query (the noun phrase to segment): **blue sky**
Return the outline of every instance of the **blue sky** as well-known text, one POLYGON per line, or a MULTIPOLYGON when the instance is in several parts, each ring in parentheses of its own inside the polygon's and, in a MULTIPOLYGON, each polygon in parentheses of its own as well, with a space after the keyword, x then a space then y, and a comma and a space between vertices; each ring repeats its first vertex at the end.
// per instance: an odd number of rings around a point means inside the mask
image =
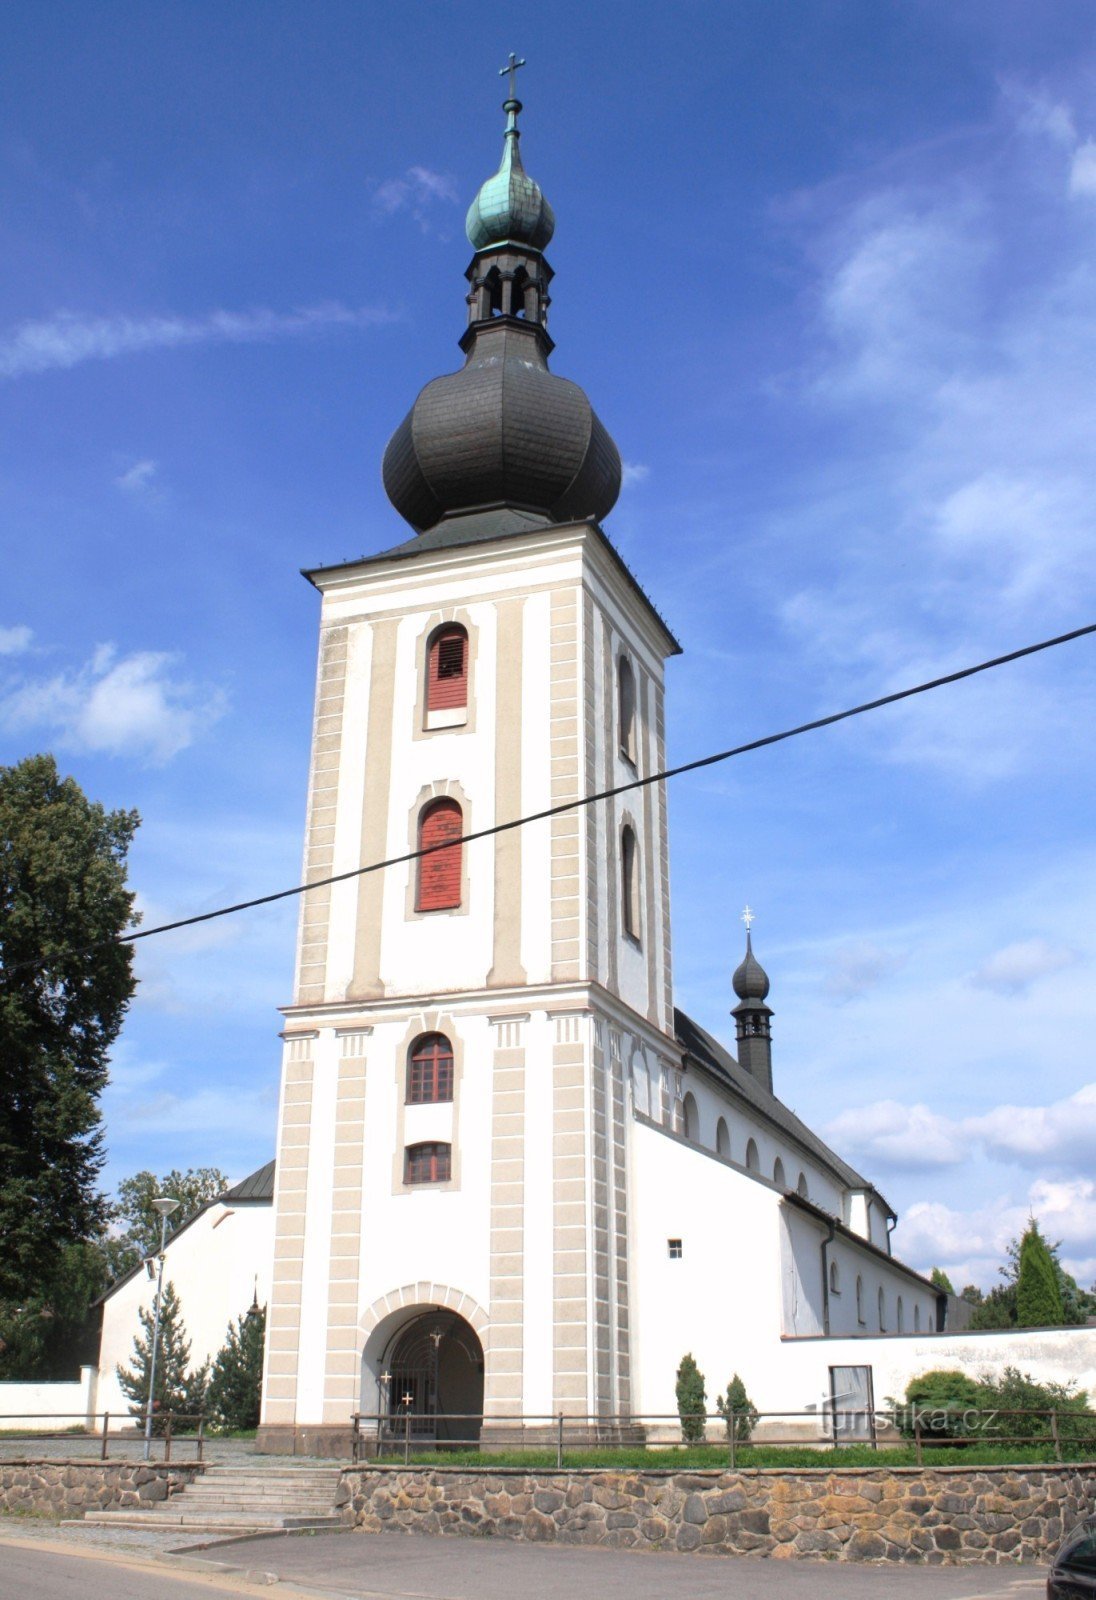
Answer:
MULTIPOLYGON (((0 595, 0 761, 49 747, 94 797, 142 812, 131 872, 147 920, 158 922, 298 879, 318 603, 297 569, 386 547, 404 535, 379 483, 382 448, 423 381, 459 363, 467 201, 498 161, 502 60, 523 53, 524 157, 556 208, 553 368, 585 385, 628 463, 626 488, 606 527, 686 647, 669 669, 670 758, 684 760, 1095 619, 1096 19, 1089 4, 747 1, 654 7, 547 0, 519 26, 449 3, 55 3, 9 10, 0 102, 0 517, 7 560, 0 595)), ((910 1260, 990 1283, 1004 1243, 1034 1209, 1085 1283, 1096 1277, 1093 741, 1096 647, 1085 641, 969 684, 677 783, 670 791, 677 1000, 725 1038, 745 900, 757 909, 756 947, 772 977, 777 1091, 875 1179, 904 1215, 896 1245, 910 1260)), ((290 998, 295 909, 282 906, 140 947, 141 984, 105 1098, 111 1182, 138 1168, 215 1163, 240 1177, 273 1149, 280 1005, 290 998)))

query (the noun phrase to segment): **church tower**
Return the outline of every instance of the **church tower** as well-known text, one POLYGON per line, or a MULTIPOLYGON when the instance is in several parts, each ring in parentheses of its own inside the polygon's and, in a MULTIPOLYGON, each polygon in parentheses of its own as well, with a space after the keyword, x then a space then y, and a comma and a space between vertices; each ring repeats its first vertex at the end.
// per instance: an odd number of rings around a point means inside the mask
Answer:
POLYGON ((471 203, 463 366, 425 385, 384 454, 384 487, 414 536, 379 555, 309 573, 323 604, 305 847, 305 879, 319 884, 302 899, 294 1002, 286 1009, 275 1201, 275 1256, 264 1389, 263 1438, 269 1447, 340 1448, 354 1412, 391 1419, 482 1412, 488 1429, 518 1414, 622 1415, 631 1410, 627 1085, 640 1072, 669 1117, 680 1097, 681 1051, 673 1035, 666 802, 661 784, 581 807, 582 798, 664 767, 663 664, 679 647, 600 527, 620 492, 620 455, 581 387, 549 371, 552 208, 522 165, 512 57, 502 163, 471 203), (552 817, 465 842, 469 836, 554 808, 552 817), (326 885, 324 881, 394 857, 398 864, 326 885))

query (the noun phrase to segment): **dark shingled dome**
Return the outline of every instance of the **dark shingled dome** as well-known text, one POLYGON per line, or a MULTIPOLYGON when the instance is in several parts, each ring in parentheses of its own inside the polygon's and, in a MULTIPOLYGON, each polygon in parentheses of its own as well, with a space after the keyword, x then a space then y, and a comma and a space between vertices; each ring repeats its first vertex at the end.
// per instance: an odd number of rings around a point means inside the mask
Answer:
POLYGON ((433 527, 445 517, 500 506, 542 514, 548 523, 605 517, 615 503, 622 483, 619 451, 579 385, 549 372, 544 351, 532 328, 515 326, 515 319, 500 319, 496 325, 479 325, 464 368, 429 382, 388 444, 383 463, 384 488, 396 509, 419 533, 433 527))
POLYGON ((747 946, 745 958, 733 975, 732 983, 735 992, 741 1001, 754 1001, 763 1002, 769 993, 770 983, 768 976, 753 954, 750 937, 747 932, 747 946))

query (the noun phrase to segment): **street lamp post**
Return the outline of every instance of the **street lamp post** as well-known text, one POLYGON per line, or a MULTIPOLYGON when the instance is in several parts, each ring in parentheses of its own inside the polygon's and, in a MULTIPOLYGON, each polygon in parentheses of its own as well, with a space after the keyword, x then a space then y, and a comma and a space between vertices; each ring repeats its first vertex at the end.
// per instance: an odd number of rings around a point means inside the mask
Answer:
POLYGON ((149 1461, 151 1450, 155 1386, 160 1327, 162 1290, 165 1254, 167 1221, 181 1202, 169 1196, 153 1198, 151 1204, 161 1218, 161 1230, 157 1284, 154 1309, 154 1321, 145 1422, 144 1459, 149 1461))

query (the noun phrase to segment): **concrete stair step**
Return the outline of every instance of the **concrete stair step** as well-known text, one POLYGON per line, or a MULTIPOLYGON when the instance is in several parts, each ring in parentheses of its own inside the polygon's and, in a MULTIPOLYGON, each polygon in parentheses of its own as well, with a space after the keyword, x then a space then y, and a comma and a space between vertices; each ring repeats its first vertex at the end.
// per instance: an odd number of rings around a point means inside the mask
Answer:
MULTIPOLYGON (((334 1531, 347 1525, 341 1517, 239 1517, 204 1517, 200 1514, 189 1517, 153 1517, 147 1512, 132 1512, 128 1510, 100 1511, 83 1518, 76 1526, 103 1526, 109 1528, 155 1528, 182 1533, 275 1533, 279 1530, 310 1528, 320 1531, 334 1531)), ((74 1526, 73 1522, 63 1526, 74 1526)))
POLYGON ((104 1511, 86 1514, 82 1524, 113 1527, 178 1529, 188 1531, 242 1532, 287 1529, 332 1529, 345 1526, 343 1518, 334 1512, 324 1515, 262 1515, 234 1512, 215 1513, 195 1512, 143 1512, 128 1510, 114 1512, 104 1511))

